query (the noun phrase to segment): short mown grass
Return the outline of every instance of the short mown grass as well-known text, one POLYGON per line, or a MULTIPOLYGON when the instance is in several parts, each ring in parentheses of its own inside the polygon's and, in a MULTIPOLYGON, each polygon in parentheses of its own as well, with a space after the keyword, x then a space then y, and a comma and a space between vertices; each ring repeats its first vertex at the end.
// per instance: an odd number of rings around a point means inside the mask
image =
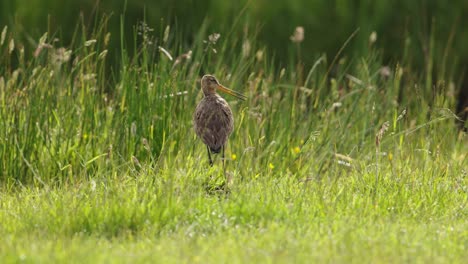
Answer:
POLYGON ((101 262, 106 263, 167 262, 281 262, 462 263, 468 259, 467 196, 468 146, 465 133, 457 129, 453 111, 455 103, 454 82, 448 77, 439 83, 441 90, 427 89, 433 77, 401 64, 382 65, 378 52, 370 47, 369 57, 357 58, 342 53, 335 59, 317 55, 314 66, 306 69, 301 62, 300 43, 291 43, 291 63, 283 67, 274 64, 268 49, 255 42, 250 36, 215 39, 207 24, 195 34, 195 44, 189 47, 168 26, 156 33, 142 23, 135 34, 136 55, 130 57, 123 40, 106 33, 104 24, 91 31, 77 30, 74 42, 64 48, 50 33, 42 36, 33 55, 24 54, 22 43, 15 43, 14 35, 6 29, 0 45, 0 172, 0 259, 4 262, 101 262), (213 168, 209 168, 204 146, 194 135, 191 122, 192 113, 199 98, 199 77, 205 73, 212 73, 226 85, 247 95, 249 99, 243 103, 226 96, 233 109, 236 126, 228 146, 228 172, 234 179, 227 192, 214 192, 209 189, 224 179, 219 158, 213 168), (122 48, 118 56, 106 49, 109 41, 122 41, 122 48), (106 63, 109 53, 120 58, 117 66, 106 63))

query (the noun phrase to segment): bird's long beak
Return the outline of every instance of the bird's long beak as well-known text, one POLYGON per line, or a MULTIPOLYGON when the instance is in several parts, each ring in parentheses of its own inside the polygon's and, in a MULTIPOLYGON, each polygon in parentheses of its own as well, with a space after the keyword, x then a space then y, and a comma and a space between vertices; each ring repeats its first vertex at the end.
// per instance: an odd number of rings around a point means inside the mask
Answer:
POLYGON ((218 89, 237 98, 244 101, 245 99, 246 101, 247 97, 241 93, 238 92, 230 89, 220 84, 218 85, 218 89))

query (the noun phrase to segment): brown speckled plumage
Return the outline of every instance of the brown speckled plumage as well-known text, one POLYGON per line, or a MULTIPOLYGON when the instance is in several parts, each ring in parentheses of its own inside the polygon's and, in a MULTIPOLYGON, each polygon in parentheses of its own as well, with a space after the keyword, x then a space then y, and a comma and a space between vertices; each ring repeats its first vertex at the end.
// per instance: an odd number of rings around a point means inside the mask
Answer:
POLYGON ((210 164, 212 166, 212 162, 210 153, 220 153, 222 150, 223 160, 224 164, 224 147, 234 127, 234 121, 233 114, 227 102, 215 92, 218 89, 230 94, 242 100, 245 100, 245 96, 237 92, 231 90, 221 85, 214 76, 208 75, 204 75, 201 81, 201 85, 204 95, 204 97, 197 106, 193 116, 193 123, 195 132, 200 139, 207 145, 210 164))
POLYGON ((206 96, 201 100, 196 109, 194 115, 194 128, 197 135, 210 149, 214 153, 219 153, 221 149, 226 143, 233 130, 234 124, 233 114, 227 102, 217 94, 211 94, 206 96))

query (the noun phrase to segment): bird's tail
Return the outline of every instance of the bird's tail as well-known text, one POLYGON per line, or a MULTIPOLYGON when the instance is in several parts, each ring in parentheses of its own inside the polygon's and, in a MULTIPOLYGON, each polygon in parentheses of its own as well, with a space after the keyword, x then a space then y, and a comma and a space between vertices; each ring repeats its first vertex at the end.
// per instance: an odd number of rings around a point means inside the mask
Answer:
POLYGON ((213 153, 217 153, 216 154, 221 152, 221 148, 223 147, 213 148, 210 147, 210 151, 213 153))

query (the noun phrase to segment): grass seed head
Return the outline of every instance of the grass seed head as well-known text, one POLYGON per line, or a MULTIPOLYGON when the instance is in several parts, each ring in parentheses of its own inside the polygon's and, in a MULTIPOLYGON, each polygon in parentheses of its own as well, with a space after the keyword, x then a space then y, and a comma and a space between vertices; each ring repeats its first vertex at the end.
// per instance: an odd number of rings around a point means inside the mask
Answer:
POLYGON ((173 59, 173 58, 171 54, 165 49, 163 47, 159 46, 158 48, 171 62, 173 59))
POLYGON ((388 129, 390 124, 389 121, 387 121, 383 123, 380 129, 376 135, 376 146, 377 148, 380 147, 380 144, 383 137, 385 133, 388 129))
POLYGON ((170 31, 170 27, 171 26, 167 25, 164 32, 163 43, 166 43, 168 40, 170 31))
POLYGON ((290 39, 293 43, 301 43, 304 39, 304 28, 301 26, 297 26, 299 27, 296 27, 294 32, 290 39))
POLYGON ((0 46, 3 45, 3 44, 5 40, 8 27, 9 26, 5 26, 2 31, 0 39, 0 46))
POLYGON ((369 44, 371 45, 375 43, 377 39, 377 33, 374 31, 370 34, 369 39, 369 44))
POLYGON ((250 41, 247 39, 245 40, 244 41, 242 45, 242 54, 243 58, 246 58, 250 55, 251 47, 250 41))
POLYGON ((140 168, 142 167, 138 159, 134 156, 132 156, 132 160, 135 165, 136 166, 140 168))
POLYGON ((9 46, 9 53, 10 55, 13 51, 15 47, 15 43, 13 37, 10 41, 9 46))
POLYGON ((221 35, 218 33, 214 33, 208 36, 208 38, 209 42, 214 45, 219 40, 221 35))
POLYGON ((407 112, 406 107, 397 118, 396 122, 397 120, 397 122, 404 118, 404 116, 405 116, 407 112))
POLYGON ((142 141, 143 147, 146 149, 144 150, 150 151, 150 147, 148 142, 146 138, 142 138, 141 143, 142 141))

